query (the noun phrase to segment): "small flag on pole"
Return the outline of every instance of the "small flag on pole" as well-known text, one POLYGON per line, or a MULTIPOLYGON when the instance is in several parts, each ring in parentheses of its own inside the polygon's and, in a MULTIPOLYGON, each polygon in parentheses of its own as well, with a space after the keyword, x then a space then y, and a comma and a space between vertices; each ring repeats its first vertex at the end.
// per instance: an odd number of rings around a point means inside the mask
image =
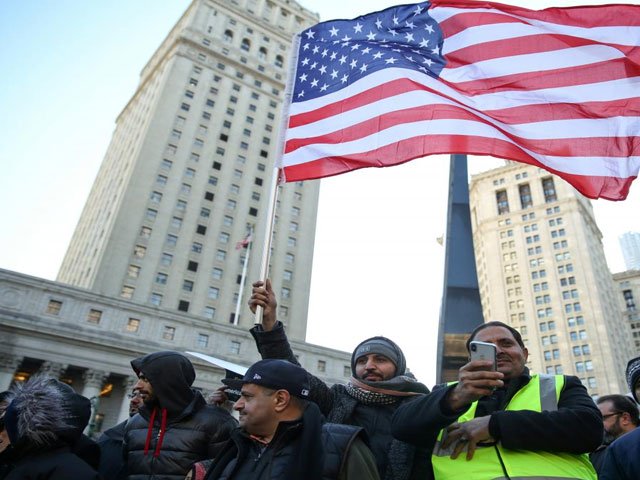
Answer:
POLYGON ((236 243, 236 250, 239 250, 248 246, 252 240, 252 234, 253 233, 249 232, 244 239, 236 243))
POLYGON ((426 155, 455 153, 494 156, 539 166, 564 178, 589 198, 624 199, 640 168, 640 5, 607 5, 534 10, 484 1, 438 0, 410 5, 402 5, 349 20, 323 22, 298 34, 294 47, 292 76, 287 96, 289 107, 281 165, 286 182, 330 176, 365 167, 395 165, 426 155))

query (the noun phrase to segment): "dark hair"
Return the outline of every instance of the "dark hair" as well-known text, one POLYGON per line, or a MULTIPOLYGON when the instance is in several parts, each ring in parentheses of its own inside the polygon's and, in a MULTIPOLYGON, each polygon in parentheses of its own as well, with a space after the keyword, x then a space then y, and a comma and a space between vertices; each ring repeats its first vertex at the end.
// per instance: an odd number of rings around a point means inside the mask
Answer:
POLYGON ((506 329, 510 331, 516 341, 523 350, 525 347, 522 338, 519 332, 514 328, 502 322, 498 321, 492 321, 485 323, 478 326, 472 331, 466 342, 467 351, 469 351, 470 342, 474 340, 475 337, 480 331, 490 327, 501 327, 506 329))
POLYGON ((636 427, 640 424, 639 411, 637 404, 632 399, 625 395, 614 394, 598 397, 597 404, 599 405, 605 402, 612 402, 613 410, 617 413, 628 413, 632 422, 636 427))

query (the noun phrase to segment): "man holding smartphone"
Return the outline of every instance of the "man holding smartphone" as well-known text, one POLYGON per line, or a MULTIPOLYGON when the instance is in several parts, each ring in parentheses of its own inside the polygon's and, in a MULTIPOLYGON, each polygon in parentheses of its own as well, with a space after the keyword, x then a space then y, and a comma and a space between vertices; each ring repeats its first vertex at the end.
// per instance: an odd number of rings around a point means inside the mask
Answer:
POLYGON ((598 447, 602 439, 602 422, 600 412, 577 377, 560 375, 531 375, 526 365, 528 352, 518 331, 504 323, 495 321, 478 326, 471 334, 467 342, 468 352, 472 341, 488 343, 495 346, 495 360, 472 360, 460 369, 458 382, 435 387, 431 394, 400 406, 393 416, 392 434, 398 439, 421 446, 433 447, 432 460, 435 478, 451 480, 529 478, 545 478, 595 480, 596 476, 586 454, 598 447))

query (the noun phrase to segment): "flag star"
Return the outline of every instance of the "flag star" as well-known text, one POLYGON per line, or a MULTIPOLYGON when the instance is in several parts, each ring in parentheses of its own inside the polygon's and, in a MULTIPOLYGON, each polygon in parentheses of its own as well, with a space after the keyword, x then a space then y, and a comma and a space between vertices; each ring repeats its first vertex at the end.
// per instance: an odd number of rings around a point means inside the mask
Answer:
POLYGON ((355 33, 361 33, 363 25, 358 22, 353 28, 355 33))
POLYGON ((348 75, 345 74, 341 79, 341 81, 342 83, 346 83, 348 80, 348 75))
POLYGON ((317 62, 314 62, 314 63, 310 65, 310 69, 312 70, 316 68, 317 66, 317 62))
POLYGON ((344 42, 342 44, 343 47, 346 47, 350 45, 350 42, 348 41, 344 42))
POLYGON ((315 32, 312 30, 308 30, 306 33, 308 39, 313 39, 315 35, 315 32))
POLYGON ((325 74, 327 70, 327 67, 324 65, 322 65, 319 70, 320 73, 325 74))
POLYGON ((402 51, 401 49, 395 48, 396 49, 392 49, 392 51, 397 53, 401 53, 402 51))
POLYGON ((342 65, 346 63, 347 59, 346 55, 342 55, 340 59, 339 58, 339 63, 342 65))
POLYGON ((304 58, 302 62, 300 63, 304 66, 307 66, 309 64, 310 60, 309 58, 304 58))
POLYGON ((327 90, 328 86, 326 83, 320 88, 321 93, 322 92, 323 92, 327 90))
POLYGON ((333 71, 332 69, 331 75, 330 73, 332 79, 336 79, 338 76, 338 71, 334 69, 333 71))
POLYGON ((305 92, 303 91, 305 90, 303 90, 299 92, 297 96, 298 96, 298 98, 304 97, 305 92))
POLYGON ((405 23, 407 28, 411 29, 412 31, 415 27, 416 28, 413 22, 406 21, 405 23))
POLYGON ((304 44, 303 49, 305 51, 309 49, 310 48, 310 44, 307 42, 308 43, 304 44))
POLYGON ((388 29, 388 33, 392 34, 393 37, 397 36, 399 34, 393 29, 388 29))
POLYGON ((340 40, 335 40, 331 43, 334 45, 335 45, 341 42, 340 41, 340 40))
POLYGON ((357 67, 357 62, 356 60, 352 60, 352 63, 351 61, 350 66, 352 69, 357 67))
POLYGON ((387 64, 392 64, 390 65, 396 64, 394 63, 398 60, 396 59, 392 57, 393 58, 386 59, 385 62, 387 64))
POLYGON ((330 31, 331 37, 337 36, 339 31, 340 30, 333 26, 330 31))
POLYGON ((414 11, 414 16, 416 16, 422 13, 423 9, 420 5, 417 5, 415 10, 414 11))
POLYGON ((418 70, 422 71, 426 73, 428 73, 428 69, 422 66, 418 67, 418 70))
POLYGON ((426 64, 430 67, 432 66, 433 62, 431 59, 427 58, 426 57, 423 61, 424 64, 426 64))
POLYGON ((317 45, 315 46, 314 46, 313 50, 312 50, 314 54, 317 54, 319 51, 319 46, 317 45))
POLYGON ((342 38, 343 43, 344 42, 349 42, 351 39, 352 38, 346 35, 342 38))
POLYGON ((299 78, 300 82, 305 82, 307 79, 307 74, 306 73, 302 74, 299 78))
POLYGON ((370 41, 374 41, 376 36, 376 34, 371 31, 370 31, 368 35, 367 36, 367 40, 370 41))
POLYGON ((332 61, 336 59, 337 58, 337 54, 336 52, 332 52, 330 56, 330 60, 332 61))
POLYGON ((411 52, 416 54, 420 54, 423 53, 419 50, 414 50, 416 49, 412 50, 411 51, 411 52))
POLYGON ((324 49, 321 55, 324 59, 328 54, 328 49, 324 49))
POLYGON ((420 46, 421 48, 425 48, 428 47, 429 43, 429 40, 423 38, 421 42, 420 41, 420 46))
POLYGON ((399 25, 399 21, 398 17, 394 15, 392 19, 394 25, 399 25))
POLYGON ((319 80, 316 79, 312 80, 311 85, 313 87, 317 87, 318 83, 318 81, 319 80))
POLYGON ((364 54, 368 54, 371 50, 371 48, 369 47, 364 48, 361 52, 364 56, 364 54))
POLYGON ((374 59, 379 59, 384 55, 380 52, 376 52, 373 56, 374 59))
POLYGON ((431 24, 427 24, 424 29, 430 33, 434 33, 434 30, 432 25, 431 24))
POLYGON ((376 26, 379 30, 382 29, 382 23, 380 19, 378 17, 375 23, 376 26))
POLYGON ((405 56, 406 59, 412 62, 414 62, 414 60, 412 56, 405 56))
POLYGON ((407 42, 412 42, 414 41, 414 37, 412 33, 406 33, 405 37, 407 42))
POLYGON ((360 68, 359 70, 363 73, 367 71, 367 65, 365 64, 363 64, 360 68))
POLYGON ((436 55, 439 55, 440 54, 440 50, 438 46, 437 46, 431 50, 432 53, 436 55))
POLYGON ((354 44, 351 48, 352 51, 357 50, 360 48, 360 44, 354 44))

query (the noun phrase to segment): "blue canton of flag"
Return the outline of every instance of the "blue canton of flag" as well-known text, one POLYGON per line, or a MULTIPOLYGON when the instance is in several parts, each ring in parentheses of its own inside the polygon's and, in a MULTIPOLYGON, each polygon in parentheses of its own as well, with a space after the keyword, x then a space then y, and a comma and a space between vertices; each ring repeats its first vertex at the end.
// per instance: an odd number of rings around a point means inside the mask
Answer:
POLYGON ((317 24, 301 33, 296 74, 292 102, 298 102, 316 98, 336 91, 374 72, 391 67, 407 68, 437 77, 446 63, 441 53, 443 37, 437 22, 427 14, 430 2, 398 6, 350 20, 336 20, 317 24))

